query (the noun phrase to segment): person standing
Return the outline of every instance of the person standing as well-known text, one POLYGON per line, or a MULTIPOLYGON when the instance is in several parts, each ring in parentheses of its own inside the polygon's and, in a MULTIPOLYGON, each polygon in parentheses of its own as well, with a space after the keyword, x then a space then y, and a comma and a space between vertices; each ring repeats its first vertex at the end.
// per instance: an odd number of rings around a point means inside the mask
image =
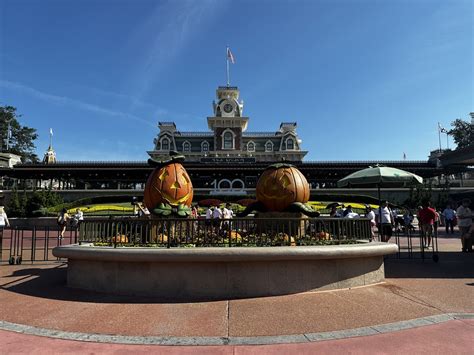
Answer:
POLYGON ((469 207, 472 202, 468 199, 463 199, 461 206, 459 206, 456 212, 458 223, 459 228, 461 236, 462 252, 468 252, 472 251, 472 243, 473 242, 469 243, 470 239, 470 230, 473 223, 472 222, 473 215, 471 210, 469 207))
POLYGON ((444 218, 445 222, 446 234, 449 234, 449 230, 451 230, 451 234, 454 234, 454 223, 456 215, 456 211, 455 210, 451 208, 451 205, 447 205, 445 209, 443 210, 442 214, 444 218))
POLYGON ((1 246, 1 242, 3 238, 3 231, 5 227, 9 227, 10 225, 8 218, 3 206, 0 206, 0 248, 1 246))
POLYGON ((233 210, 231 208, 231 204, 229 203, 227 203, 225 207, 224 207, 222 211, 222 215, 224 222, 224 227, 226 230, 230 230, 231 229, 230 227, 231 219, 233 218, 234 214, 233 210))
POLYGON ((60 229, 60 231, 58 239, 61 240, 64 238, 64 234, 66 230, 67 226, 67 222, 69 221, 70 217, 67 211, 64 207, 58 215, 57 220, 57 224, 59 225, 60 229))
POLYGON ((370 220, 371 236, 371 240, 374 240, 375 238, 375 234, 376 218, 375 213, 370 205, 366 205, 366 211, 365 218, 367 218, 370 220))
POLYGON ((76 211, 76 212, 73 217, 73 227, 75 227, 77 229, 83 221, 84 220, 83 213, 80 209, 81 208, 77 208, 76 211))
POLYGON ((215 233, 218 234, 219 234, 221 226, 221 222, 222 216, 223 216, 222 211, 219 206, 220 205, 216 205, 213 210, 212 215, 213 224, 215 229, 215 233))
POLYGON ((392 236, 393 232, 393 223, 392 212, 388 206, 388 201, 383 201, 381 206, 377 209, 375 211, 378 227, 380 234, 382 242, 388 242, 392 236))
POLYGON ((429 248, 431 244, 431 240, 435 229, 435 224, 438 218, 436 210, 431 207, 431 203, 428 201, 423 204, 423 208, 418 211, 418 218, 420 226, 420 229, 423 235, 424 248, 429 248))
POLYGON ((212 207, 208 207, 206 211, 205 222, 206 227, 211 227, 212 223, 213 211, 212 207))

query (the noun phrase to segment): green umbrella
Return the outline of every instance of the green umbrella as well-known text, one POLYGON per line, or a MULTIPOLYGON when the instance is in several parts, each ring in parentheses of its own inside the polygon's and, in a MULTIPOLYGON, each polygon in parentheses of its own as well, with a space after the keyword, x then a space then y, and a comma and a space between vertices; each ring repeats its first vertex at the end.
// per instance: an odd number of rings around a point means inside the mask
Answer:
POLYGON ((408 186, 418 185, 423 183, 423 179, 418 175, 399 169, 382 166, 376 166, 374 167, 370 167, 353 173, 345 177, 337 182, 338 187, 348 187, 358 185, 375 185, 379 187, 408 186))
POLYGON ((423 180, 420 176, 400 169, 382 166, 376 166, 374 167, 370 167, 353 173, 345 177, 337 182, 338 187, 347 187, 365 185, 370 185, 377 186, 378 190, 379 208, 379 216, 381 216, 381 195, 380 188, 383 187, 412 186, 422 184, 423 180))

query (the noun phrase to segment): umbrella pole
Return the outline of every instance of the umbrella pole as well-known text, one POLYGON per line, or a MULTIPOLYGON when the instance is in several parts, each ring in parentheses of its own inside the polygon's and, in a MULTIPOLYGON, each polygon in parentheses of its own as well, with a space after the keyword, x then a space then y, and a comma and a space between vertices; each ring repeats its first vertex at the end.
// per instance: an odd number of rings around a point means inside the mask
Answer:
POLYGON ((380 184, 381 183, 377 184, 378 191, 379 209, 378 233, 379 241, 382 241, 381 235, 382 236, 381 232, 382 228, 382 215, 381 198, 380 184))

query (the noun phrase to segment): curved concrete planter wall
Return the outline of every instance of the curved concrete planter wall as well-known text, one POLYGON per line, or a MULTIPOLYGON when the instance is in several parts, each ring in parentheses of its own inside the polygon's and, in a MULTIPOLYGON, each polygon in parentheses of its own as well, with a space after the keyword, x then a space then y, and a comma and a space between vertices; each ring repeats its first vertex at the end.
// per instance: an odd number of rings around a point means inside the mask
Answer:
POLYGON ((152 296, 167 299, 223 299, 281 295, 316 290, 327 290, 367 285, 373 284, 384 280, 383 256, 397 252, 398 248, 395 244, 377 243, 360 244, 336 246, 217 248, 181 248, 177 249, 143 248, 119 248, 70 245, 53 248, 54 256, 68 259, 68 286, 73 287, 115 294, 152 296))

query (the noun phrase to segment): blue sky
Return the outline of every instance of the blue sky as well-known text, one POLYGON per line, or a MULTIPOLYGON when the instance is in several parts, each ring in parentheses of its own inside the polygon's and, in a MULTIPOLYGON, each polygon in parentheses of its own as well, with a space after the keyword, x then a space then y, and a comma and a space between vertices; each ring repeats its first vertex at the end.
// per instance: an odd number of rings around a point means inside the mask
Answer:
POLYGON ((49 127, 54 129, 54 146, 60 160, 144 160, 152 148, 158 121, 175 121, 180 130, 207 130, 206 117, 211 115, 216 86, 225 84, 225 47, 229 43, 237 62, 231 68, 231 84, 239 86, 252 131, 276 131, 281 121, 297 121, 304 148, 310 152, 305 160, 400 160, 405 152, 408 159, 426 159, 430 150, 438 147, 437 122, 447 127, 456 118, 469 119, 469 112, 474 111, 473 46, 473 1, 386 0, 229 1, 69 0, 0 0, 0 104, 17 106, 23 124, 37 128, 40 136, 37 142, 37 151, 41 156, 47 147, 49 127))

